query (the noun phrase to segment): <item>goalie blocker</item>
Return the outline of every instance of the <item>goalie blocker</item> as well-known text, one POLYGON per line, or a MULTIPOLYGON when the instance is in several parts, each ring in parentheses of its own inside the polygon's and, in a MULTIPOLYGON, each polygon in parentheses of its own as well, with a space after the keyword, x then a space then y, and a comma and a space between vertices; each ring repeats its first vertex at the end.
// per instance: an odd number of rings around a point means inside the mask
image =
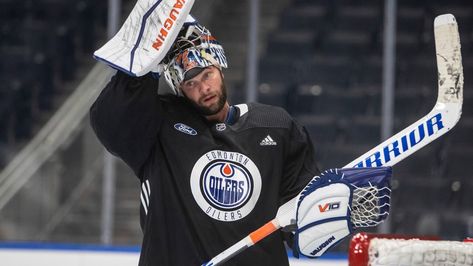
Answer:
POLYGON ((98 50, 94 52, 94 58, 105 63, 110 66, 131 76, 142 76, 153 70, 164 58, 173 44, 180 30, 185 23, 194 23, 195 21, 189 14, 195 0, 138 0, 130 14, 117 34, 98 50))

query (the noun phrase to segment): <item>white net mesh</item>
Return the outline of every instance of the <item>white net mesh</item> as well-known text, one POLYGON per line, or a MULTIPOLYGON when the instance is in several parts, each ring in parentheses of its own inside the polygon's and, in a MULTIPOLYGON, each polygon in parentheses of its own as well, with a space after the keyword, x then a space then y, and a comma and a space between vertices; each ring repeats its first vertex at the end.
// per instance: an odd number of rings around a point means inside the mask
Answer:
POLYGON ((351 213, 351 221, 355 228, 376 226, 384 220, 388 216, 389 212, 390 193, 391 191, 389 187, 380 187, 369 184, 367 187, 354 187, 352 202, 350 207, 351 213))
POLYGON ((473 266, 473 243, 450 241, 433 241, 413 239, 406 240, 396 239, 387 239, 375 238, 370 241, 369 250, 369 261, 368 265, 373 266, 401 266, 413 265, 418 266, 422 265, 443 266, 473 266))

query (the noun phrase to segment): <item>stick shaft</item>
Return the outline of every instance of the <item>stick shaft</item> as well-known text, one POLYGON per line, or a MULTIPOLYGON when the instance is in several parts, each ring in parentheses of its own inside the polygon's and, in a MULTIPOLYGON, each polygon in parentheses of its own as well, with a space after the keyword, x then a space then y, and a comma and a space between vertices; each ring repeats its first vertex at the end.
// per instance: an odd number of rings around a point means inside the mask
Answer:
POLYGON ((241 252, 247 248, 250 247, 271 234, 281 228, 275 219, 274 219, 257 229, 241 240, 225 250, 219 254, 210 261, 202 265, 209 266, 213 266, 218 265, 228 260, 241 252))
POLYGON ((249 236, 253 244, 255 244, 267 236, 268 236, 280 228, 280 227, 275 220, 272 220, 253 232, 249 234, 249 236))

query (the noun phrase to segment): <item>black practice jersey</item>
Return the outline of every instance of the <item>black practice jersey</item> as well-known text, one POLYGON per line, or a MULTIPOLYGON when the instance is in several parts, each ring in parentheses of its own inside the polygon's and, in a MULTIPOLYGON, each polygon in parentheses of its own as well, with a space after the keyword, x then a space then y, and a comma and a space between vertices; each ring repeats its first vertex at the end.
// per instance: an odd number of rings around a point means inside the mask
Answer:
MULTIPOLYGON (((298 194, 311 178, 318 173, 312 145, 304 128, 299 125, 281 108, 258 104, 245 104, 233 106, 229 114, 231 119, 227 123, 209 122, 195 110, 183 97, 171 96, 158 96, 157 91, 158 81, 150 77, 133 78, 119 72, 111 80, 91 108, 91 123, 99 139, 110 152, 119 157, 131 167, 141 182, 141 224, 144 235, 139 265, 200 265, 241 239, 273 218, 279 206, 298 194)), ((224 265, 288 265, 282 234, 277 232, 230 260, 224 265)))

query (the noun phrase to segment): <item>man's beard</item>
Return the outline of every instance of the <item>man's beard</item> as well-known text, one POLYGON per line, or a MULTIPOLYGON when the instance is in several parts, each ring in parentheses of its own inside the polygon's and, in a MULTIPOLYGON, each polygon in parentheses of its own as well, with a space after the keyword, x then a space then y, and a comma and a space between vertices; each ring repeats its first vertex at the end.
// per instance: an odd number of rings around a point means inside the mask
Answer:
POLYGON ((223 109, 227 100, 227 94, 226 87, 224 83, 222 83, 221 88, 221 95, 218 95, 219 98, 216 104, 209 107, 206 107, 202 106, 197 103, 186 98, 189 103, 197 110, 199 114, 206 116, 208 116, 216 114, 223 109))

